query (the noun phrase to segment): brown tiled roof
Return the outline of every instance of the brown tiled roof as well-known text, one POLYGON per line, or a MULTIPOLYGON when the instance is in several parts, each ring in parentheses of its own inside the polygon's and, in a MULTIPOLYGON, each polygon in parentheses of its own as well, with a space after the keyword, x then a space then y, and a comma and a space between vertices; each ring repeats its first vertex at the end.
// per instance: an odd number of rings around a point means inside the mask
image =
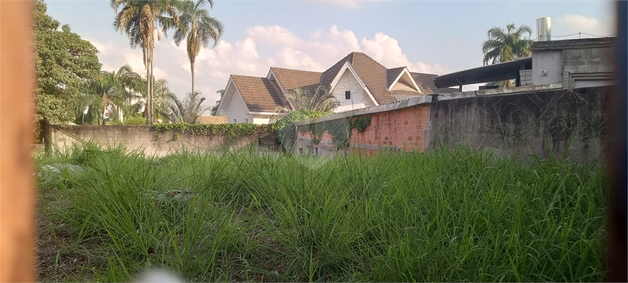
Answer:
POLYGON ((283 87, 285 91, 289 93, 291 91, 297 88, 305 88, 312 91, 320 84, 321 72, 315 72, 299 70, 281 68, 275 67, 271 67, 271 69, 276 76, 279 82, 283 87))
POLYGON ((352 52, 323 73, 322 78, 322 84, 327 86, 331 84, 331 83, 346 61, 350 62, 360 78, 378 103, 379 104, 384 104, 396 101, 396 99, 387 89, 388 82, 387 77, 388 70, 383 66, 362 52, 352 52))
POLYGON ((393 82, 406 67, 404 66, 405 67, 401 67, 390 69, 387 70, 387 87, 390 87, 393 82))
POLYGON ((449 88, 437 88, 434 83, 434 79, 437 75, 433 74, 421 73, 414 73, 410 72, 413 78, 423 93, 424 94, 446 93, 450 93, 458 91, 457 89, 449 88))
POLYGON ((231 75, 249 110, 253 112, 276 112, 281 107, 290 107, 282 101, 280 92, 277 87, 272 84, 267 78, 256 77, 235 75, 231 75))
MULTIPOLYGON (((438 75, 422 73, 410 73, 422 92, 404 91, 400 90, 388 91, 390 85, 406 67, 400 67, 388 69, 362 52, 352 52, 346 56, 322 73, 273 67, 271 69, 276 76, 279 84, 288 92, 298 88, 303 88, 313 91, 318 85, 329 86, 345 63, 349 62, 374 98, 380 104, 385 104, 409 97, 438 93, 448 93, 457 91, 457 89, 447 88, 437 88, 434 84, 434 78, 438 75)), ((274 112, 281 108, 289 108, 289 103, 282 93, 279 86, 266 78, 232 75, 233 79, 241 93, 249 110, 255 112, 274 112)))

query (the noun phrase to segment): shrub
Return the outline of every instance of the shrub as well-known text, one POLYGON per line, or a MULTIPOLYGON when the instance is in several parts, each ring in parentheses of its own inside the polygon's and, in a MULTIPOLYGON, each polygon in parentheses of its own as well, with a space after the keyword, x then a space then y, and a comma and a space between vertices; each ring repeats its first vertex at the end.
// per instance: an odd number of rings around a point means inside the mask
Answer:
POLYGON ((296 141, 297 134, 295 128, 294 123, 304 120, 313 119, 326 116, 333 114, 334 113, 328 112, 307 111, 303 110, 297 110, 289 113, 285 116, 276 122, 271 126, 271 130, 275 131, 276 140, 281 143, 284 149, 291 149, 296 141))

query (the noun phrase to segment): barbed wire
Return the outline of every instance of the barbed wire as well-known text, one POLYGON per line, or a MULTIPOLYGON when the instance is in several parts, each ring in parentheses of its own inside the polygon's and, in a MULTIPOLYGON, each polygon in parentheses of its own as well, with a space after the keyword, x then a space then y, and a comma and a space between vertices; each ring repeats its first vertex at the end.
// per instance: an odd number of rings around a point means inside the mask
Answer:
MULTIPOLYGON (((609 37, 615 36, 617 34, 613 34, 605 36, 601 36, 583 32, 578 32, 580 33, 576 33, 565 35, 553 35, 549 36, 552 38, 556 37, 558 38, 574 36, 579 36, 586 35, 600 38, 609 37)), ((541 39, 541 36, 539 36, 538 35, 537 40, 541 39)))

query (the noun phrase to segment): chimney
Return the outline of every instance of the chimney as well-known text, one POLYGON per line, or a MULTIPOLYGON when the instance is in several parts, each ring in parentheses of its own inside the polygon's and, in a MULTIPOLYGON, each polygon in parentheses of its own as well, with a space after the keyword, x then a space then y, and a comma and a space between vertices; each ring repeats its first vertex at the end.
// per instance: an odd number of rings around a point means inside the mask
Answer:
POLYGON ((544 17, 536 20, 537 28, 537 41, 550 41, 551 39, 551 18, 549 17, 544 17))

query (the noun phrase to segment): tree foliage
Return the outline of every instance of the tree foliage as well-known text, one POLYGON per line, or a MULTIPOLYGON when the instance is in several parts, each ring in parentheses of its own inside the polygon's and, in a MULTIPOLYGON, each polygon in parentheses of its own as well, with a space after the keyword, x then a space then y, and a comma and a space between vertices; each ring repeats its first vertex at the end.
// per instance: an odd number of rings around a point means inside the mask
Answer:
POLYGON ((101 64, 96 56, 97 50, 89 41, 84 40, 77 34, 72 32, 68 24, 61 27, 59 22, 46 14, 47 7, 43 0, 39 0, 35 2, 34 21, 35 45, 35 66, 37 75, 36 96, 37 120, 44 119, 52 123, 64 123, 74 121, 79 103, 87 83, 99 75, 101 64))
POLYGON ((312 94, 308 89, 302 88, 298 88, 291 91, 287 94, 288 97, 296 109, 295 110, 313 111, 320 112, 331 112, 338 104, 338 102, 334 96, 330 93, 329 89, 323 86, 318 86, 312 94))
POLYGON ((216 101, 214 106, 211 108, 210 112, 212 116, 215 116, 217 112, 217 109, 220 103, 224 96, 225 90, 226 89, 221 89, 215 92, 220 95, 220 98, 216 101))
POLYGON ((200 92, 197 91, 193 93, 186 93, 186 99, 182 100, 179 100, 176 95, 172 94, 169 95, 170 100, 170 104, 169 111, 163 116, 166 116, 170 122, 179 123, 187 123, 192 124, 196 123, 198 117, 202 115, 205 111, 209 110, 209 107, 205 107, 201 105, 205 100, 205 99, 200 92))
POLYGON ((530 27, 526 25, 522 25, 517 28, 514 23, 511 23, 506 26, 506 30, 500 27, 493 27, 488 32, 488 39, 483 43, 482 50, 484 54, 483 64, 485 65, 511 61, 521 58, 531 56, 531 50, 533 42, 530 38, 532 31, 530 27))
POLYGON ((158 25, 161 26, 162 31, 165 35, 169 29, 176 28, 179 24, 179 16, 176 8, 178 1, 174 0, 111 0, 111 6, 116 13, 114 21, 114 28, 126 34, 129 38, 131 47, 142 47, 144 64, 146 68, 147 88, 147 101, 146 114, 147 124, 153 124, 153 99, 154 87, 153 82, 155 82, 152 71, 153 69, 153 51, 155 44, 155 34, 158 25))
POLYGON ((221 22, 215 18, 210 16, 207 10, 204 8, 205 4, 209 4, 211 9, 213 5, 213 0, 198 0, 195 2, 190 0, 180 1, 177 5, 181 13, 179 17, 180 23, 174 34, 174 39, 177 46, 185 39, 186 43, 186 48, 190 64, 192 83, 191 93, 195 92, 194 84, 195 82, 194 75, 195 71, 194 67, 196 58, 201 50, 202 46, 208 46, 209 42, 214 41, 214 47, 223 31, 223 26, 221 22))
POLYGON ((101 122, 105 124, 105 113, 107 108, 123 115, 114 115, 113 120, 117 120, 117 116, 131 116, 138 110, 133 107, 133 99, 141 97, 137 90, 141 90, 145 80, 129 66, 125 65, 117 71, 101 71, 100 75, 89 84, 88 90, 89 94, 100 97, 100 101, 93 99, 89 99, 89 101, 101 103, 100 105, 93 103, 85 106, 88 107, 87 112, 99 110, 101 114, 101 122))
POLYGON ((275 134, 276 140, 283 145, 284 150, 291 151, 297 139, 297 135, 295 123, 300 121, 322 117, 327 116, 333 114, 332 112, 310 111, 306 110, 296 110, 290 112, 286 115, 273 124, 272 123, 271 129, 275 134))

